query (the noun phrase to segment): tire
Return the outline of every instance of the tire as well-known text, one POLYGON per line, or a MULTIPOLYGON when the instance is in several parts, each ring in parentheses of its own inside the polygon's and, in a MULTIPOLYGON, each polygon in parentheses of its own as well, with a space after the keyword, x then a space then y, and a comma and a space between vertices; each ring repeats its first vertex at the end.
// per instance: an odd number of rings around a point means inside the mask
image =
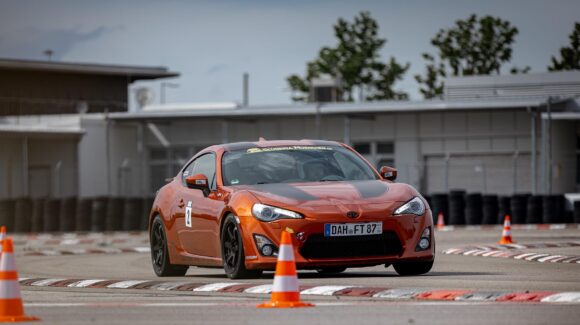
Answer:
POLYGON ((329 274, 327 275, 334 274, 338 274, 343 272, 348 268, 344 267, 332 267, 328 268, 324 268, 315 270, 320 274, 329 274))
POLYGON ((151 259, 153 268, 156 275, 160 277, 171 276, 184 276, 188 270, 188 266, 180 265, 174 265, 170 263, 167 245, 167 238, 164 226, 160 216, 156 216, 153 222, 150 235, 151 253, 151 259))
POLYGON ((230 214, 225 219, 222 227, 221 236, 221 243, 222 257, 225 273, 229 279, 258 278, 262 274, 262 270, 248 270, 245 266, 245 260, 244 249, 238 225, 234 216, 230 214))
POLYGON ((429 261, 421 261, 405 262, 393 263, 393 267, 398 274, 402 276, 410 276, 424 274, 429 272, 433 266, 434 260, 429 261))

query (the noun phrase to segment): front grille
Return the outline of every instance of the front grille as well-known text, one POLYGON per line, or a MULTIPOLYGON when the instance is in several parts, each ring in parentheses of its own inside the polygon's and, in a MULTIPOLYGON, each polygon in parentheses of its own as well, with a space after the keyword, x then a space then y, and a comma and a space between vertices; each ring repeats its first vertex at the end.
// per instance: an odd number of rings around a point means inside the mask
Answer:
POLYGON ((394 232, 390 231, 379 235, 355 236, 333 237, 326 237, 321 234, 316 234, 309 236, 307 240, 300 250, 301 255, 306 259, 335 258, 370 257, 375 256, 400 255, 402 251, 402 246, 398 237, 394 232))

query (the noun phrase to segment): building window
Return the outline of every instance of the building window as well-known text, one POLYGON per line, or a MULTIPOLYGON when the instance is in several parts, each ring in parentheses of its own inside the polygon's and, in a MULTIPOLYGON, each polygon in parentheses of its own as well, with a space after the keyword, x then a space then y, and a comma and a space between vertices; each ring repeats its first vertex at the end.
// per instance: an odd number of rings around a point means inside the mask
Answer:
POLYGON ((371 153, 371 143, 354 143, 353 145, 353 149, 362 155, 370 155, 371 153))
POLYGON ((177 175, 181 169, 190 158, 201 149, 205 148, 205 146, 201 146, 197 147, 183 147, 161 148, 149 148, 149 160, 150 192, 154 193, 166 183, 166 179, 171 178, 177 175))
POLYGON ((356 142, 353 144, 353 148, 362 155, 373 165, 378 169, 383 166, 387 166, 394 167, 395 163, 394 158, 394 143, 391 141, 370 141, 366 142, 356 142))

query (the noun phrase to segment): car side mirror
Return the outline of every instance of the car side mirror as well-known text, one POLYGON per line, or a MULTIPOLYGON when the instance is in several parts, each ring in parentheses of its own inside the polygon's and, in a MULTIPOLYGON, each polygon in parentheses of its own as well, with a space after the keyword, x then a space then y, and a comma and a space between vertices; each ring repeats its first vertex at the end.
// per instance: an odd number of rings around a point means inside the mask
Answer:
POLYGON ((189 188, 198 189, 202 190, 204 193, 209 193, 209 184, 207 178, 204 174, 194 174, 196 175, 187 176, 185 180, 187 185, 189 188))
POLYGON ((394 181, 397 177, 397 169, 387 166, 382 166, 380 169, 380 175, 385 179, 390 181, 394 181))

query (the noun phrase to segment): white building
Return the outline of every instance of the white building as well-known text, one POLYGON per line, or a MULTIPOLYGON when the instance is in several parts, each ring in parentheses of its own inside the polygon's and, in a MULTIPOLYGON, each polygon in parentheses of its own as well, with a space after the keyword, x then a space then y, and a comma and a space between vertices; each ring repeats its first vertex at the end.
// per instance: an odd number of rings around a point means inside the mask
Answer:
MULTIPOLYGON (((550 73, 506 76, 457 78, 446 80, 445 99, 425 101, 394 101, 359 103, 336 103, 243 107, 239 105, 191 105, 185 104, 150 107, 134 112, 56 116, 4 118, 0 128, 0 143, 10 143, 2 128, 41 128, 47 133, 67 130, 80 140, 69 143, 75 150, 54 151, 55 146, 65 146, 69 140, 54 138, 43 146, 43 154, 53 173, 64 166, 73 166, 78 172, 78 177, 59 180, 61 187, 58 192, 50 191, 53 196, 77 194, 82 197, 106 195, 131 196, 150 196, 198 150, 215 143, 255 141, 260 137, 268 139, 323 139, 340 141, 351 145, 376 165, 394 165, 399 171, 399 181, 410 183, 426 194, 445 192, 451 189, 464 189, 470 192, 502 194, 523 193, 576 193, 580 187, 580 125, 579 121, 580 72, 550 73)), ((35 190, 33 185, 27 192, 11 190, 11 196, 32 195, 35 190)), ((12 170, 11 187, 22 181, 12 170)), ((15 149, 10 158, 18 166, 19 151, 15 149)), ((0 179, 6 179, 6 169, 2 169, 0 179)), ((2 161, 7 161, 7 154, 3 152, 2 161)))

